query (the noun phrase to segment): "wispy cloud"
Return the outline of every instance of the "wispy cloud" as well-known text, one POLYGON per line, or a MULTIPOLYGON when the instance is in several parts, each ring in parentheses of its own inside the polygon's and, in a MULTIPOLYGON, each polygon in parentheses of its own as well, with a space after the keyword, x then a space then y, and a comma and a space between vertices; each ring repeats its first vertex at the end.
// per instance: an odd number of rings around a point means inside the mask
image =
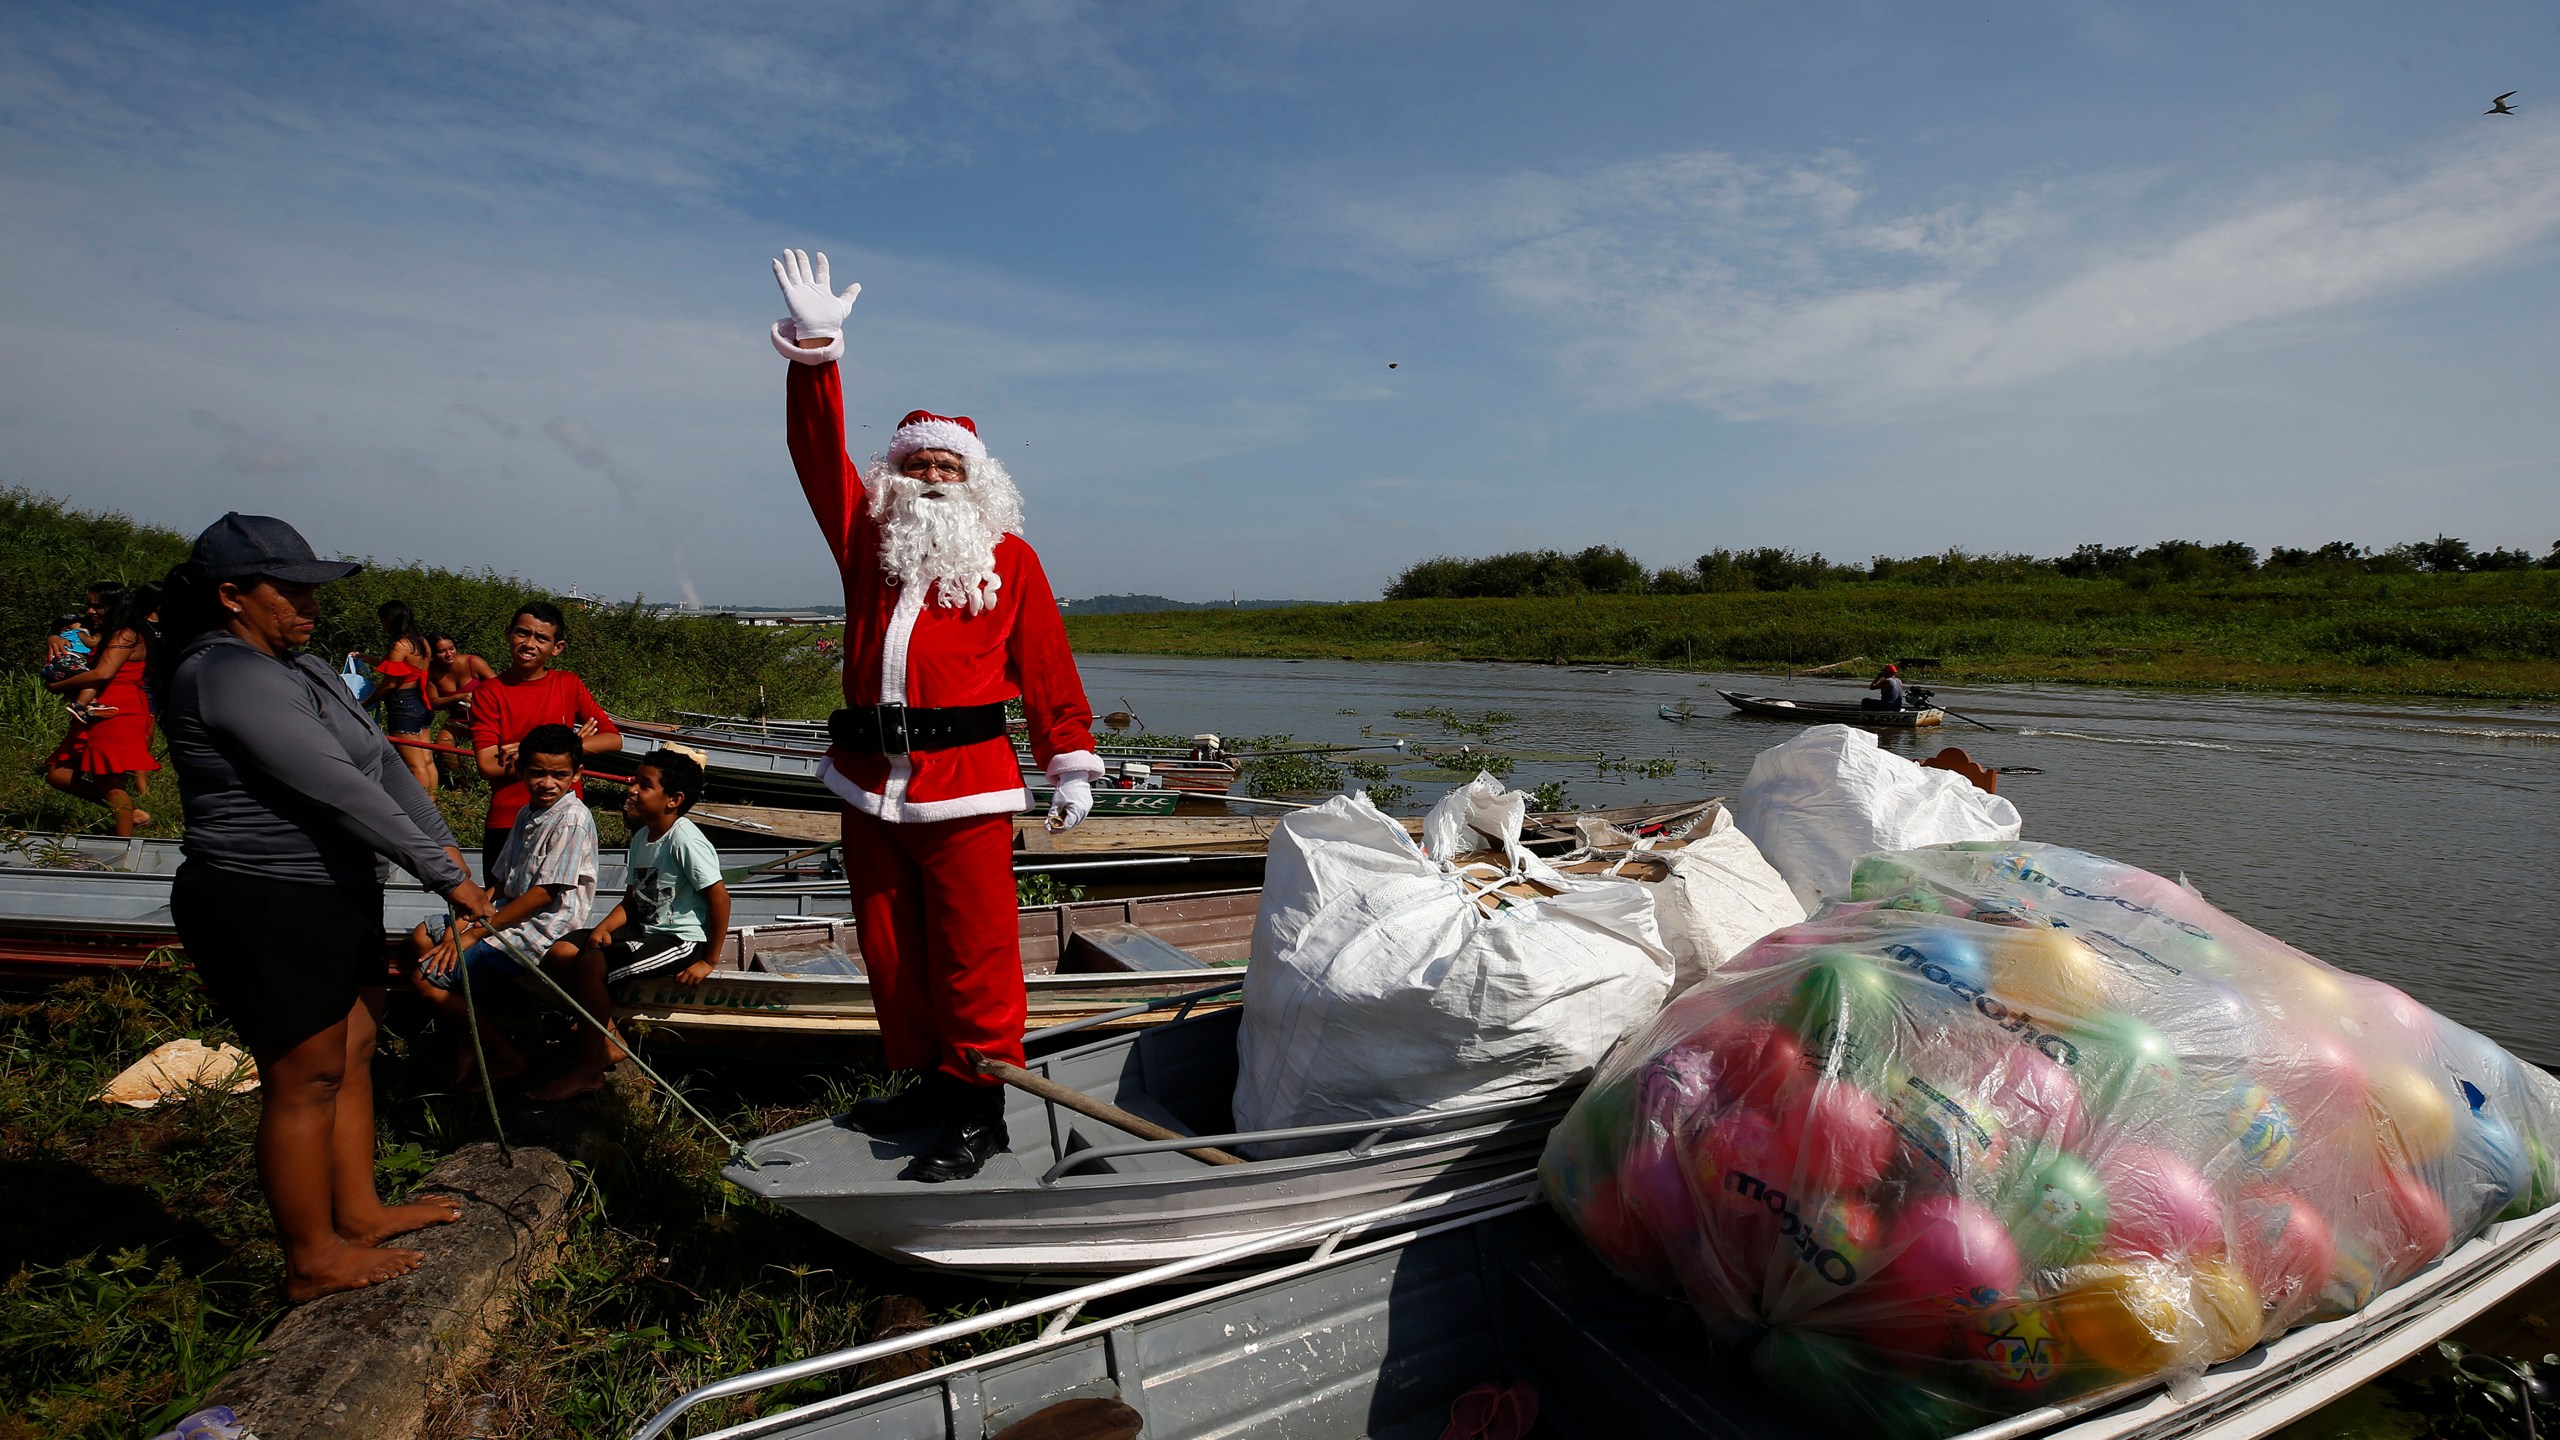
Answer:
POLYGON ((2560 126, 2520 124, 2388 163, 2266 180, 2219 196, 2184 193, 2163 175, 2037 181, 1923 210, 1880 207, 1864 164, 1840 151, 1778 161, 1696 151, 1570 173, 1523 172, 1381 196, 1303 182, 1283 192, 1281 214, 1321 260, 1390 281, 1462 274, 1549 328, 1561 365, 1588 396, 1600 401, 1682 399, 1735 419, 1791 412, 1855 413, 1941 392, 2000 388, 2107 361, 2155 356, 2248 327, 2390 297, 2524 256, 2560 229, 2560 126))

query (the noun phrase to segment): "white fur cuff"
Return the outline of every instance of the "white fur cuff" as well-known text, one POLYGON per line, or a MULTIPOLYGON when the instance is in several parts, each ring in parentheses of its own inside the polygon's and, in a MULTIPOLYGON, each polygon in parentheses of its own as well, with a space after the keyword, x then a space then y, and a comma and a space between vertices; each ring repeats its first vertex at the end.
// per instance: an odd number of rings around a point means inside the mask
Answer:
POLYGON ((1090 780, 1100 780, 1108 773, 1104 764, 1095 752, 1088 751, 1063 752, 1052 757, 1044 769, 1053 785, 1071 775, 1081 775, 1090 780))
POLYGON ((843 356, 844 342, 841 332, 833 337, 825 347, 817 349, 804 348, 796 343, 797 330, 792 320, 785 318, 774 323, 771 330, 771 338, 775 348, 780 354, 796 363, 814 365, 835 362, 843 356))

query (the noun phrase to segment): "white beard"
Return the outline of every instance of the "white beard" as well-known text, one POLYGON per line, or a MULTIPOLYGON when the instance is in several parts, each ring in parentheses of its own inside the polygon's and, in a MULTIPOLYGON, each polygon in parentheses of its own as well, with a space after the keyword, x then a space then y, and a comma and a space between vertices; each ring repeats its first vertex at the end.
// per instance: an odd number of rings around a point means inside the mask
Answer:
POLYGON ((1001 584, 995 569, 993 550, 1003 535, 1022 533, 1020 494, 1005 470, 993 457, 971 463, 971 479, 960 483, 931 483, 903 475, 883 457, 874 457, 867 507, 882 535, 880 559, 886 573, 901 586, 933 586, 932 602, 982 613, 994 607, 1001 584), (928 489, 940 491, 938 498, 926 496, 928 489))

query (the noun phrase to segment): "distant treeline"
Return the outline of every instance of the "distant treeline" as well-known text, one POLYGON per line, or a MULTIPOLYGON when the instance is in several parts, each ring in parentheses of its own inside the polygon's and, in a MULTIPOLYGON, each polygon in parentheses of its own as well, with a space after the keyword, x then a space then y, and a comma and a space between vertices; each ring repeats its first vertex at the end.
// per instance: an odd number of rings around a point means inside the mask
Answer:
POLYGON ((1153 594, 1111 594, 1061 601, 1060 612, 1069 616, 1234 609, 1247 610, 1276 609, 1323 602, 1265 599, 1197 602, 1180 601, 1153 594))
POLYGON ((1684 567, 1651 569, 1617 546, 1593 546, 1571 554, 1553 550, 1519 551, 1472 559, 1437 557, 1410 566, 1384 589, 1386 600, 1531 598, 1582 595, 1672 595, 1801 590, 1840 585, 1887 583, 1940 586, 2032 582, 2057 578, 2114 580, 2134 587, 2232 579, 2263 574, 2448 574, 2560 569, 2560 541, 2543 557, 2512 548, 2476 549, 2464 540, 2442 537, 2375 550, 2338 540, 2310 549, 2276 547, 2264 554, 2242 542, 2167 541, 2141 548, 2083 544, 2067 556, 1975 555, 1959 549, 1911 558, 1875 557, 1862 567, 1777 547, 1711 551, 1684 567))

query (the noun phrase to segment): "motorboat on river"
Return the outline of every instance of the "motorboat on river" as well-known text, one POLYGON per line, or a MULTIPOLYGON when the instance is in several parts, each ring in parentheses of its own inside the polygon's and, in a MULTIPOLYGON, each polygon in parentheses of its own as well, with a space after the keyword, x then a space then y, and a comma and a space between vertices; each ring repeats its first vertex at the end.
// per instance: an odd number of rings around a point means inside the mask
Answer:
MULTIPOLYGON (((1759 717, 1793 720, 1805 724, 1839 723, 1870 728, 1895 729, 1943 725, 1945 714, 1941 709, 1925 703, 1926 691, 1914 691, 1914 698, 1922 703, 1899 710, 1868 709, 1854 702, 1811 701, 1752 695, 1719 689, 1716 693, 1738 712, 1759 717)), ((1662 708, 1665 718, 1688 718, 1667 706, 1662 708)))

